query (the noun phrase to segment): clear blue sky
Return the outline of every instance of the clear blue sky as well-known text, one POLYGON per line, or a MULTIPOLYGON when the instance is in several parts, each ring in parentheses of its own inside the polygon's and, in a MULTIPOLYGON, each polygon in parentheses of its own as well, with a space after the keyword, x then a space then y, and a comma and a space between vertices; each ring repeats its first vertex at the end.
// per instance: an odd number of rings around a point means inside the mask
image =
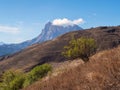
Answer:
POLYGON ((61 18, 59 19, 66 18, 72 20, 76 19, 81 18, 84 20, 84 23, 80 25, 81 27, 86 28, 101 26, 105 25, 110 26, 116 25, 120 25, 120 0, 0 0, 0 42, 11 43, 16 43, 34 38, 35 37, 40 34, 42 29, 44 26, 44 24, 57 18, 61 18))

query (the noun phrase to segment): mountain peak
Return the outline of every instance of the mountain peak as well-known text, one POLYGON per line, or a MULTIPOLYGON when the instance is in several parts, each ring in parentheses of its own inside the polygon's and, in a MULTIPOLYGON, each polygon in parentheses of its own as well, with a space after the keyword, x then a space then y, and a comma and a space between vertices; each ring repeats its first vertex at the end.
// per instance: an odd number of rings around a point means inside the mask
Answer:
POLYGON ((35 38, 34 38, 31 40, 26 41, 19 44, 9 44, 11 45, 5 44, 5 46, 3 42, 0 43, 0 47, 1 53, 0 51, 0 56, 5 55, 11 54, 16 52, 26 47, 36 43, 39 43, 49 40, 56 38, 56 37, 71 31, 79 30, 83 29, 76 25, 74 26, 68 26, 66 27, 53 25, 51 22, 49 22, 45 25, 44 29, 43 29, 41 34, 35 38))
POLYGON ((53 23, 49 22, 45 24, 45 28, 47 26, 51 26, 52 24, 53 23))
POLYGON ((71 31, 82 30, 82 28, 77 25, 70 25, 63 27, 65 26, 59 25, 54 25, 50 22, 49 22, 45 25, 44 29, 43 29, 41 34, 37 37, 35 42, 41 42, 49 40, 56 38, 56 37, 71 31))

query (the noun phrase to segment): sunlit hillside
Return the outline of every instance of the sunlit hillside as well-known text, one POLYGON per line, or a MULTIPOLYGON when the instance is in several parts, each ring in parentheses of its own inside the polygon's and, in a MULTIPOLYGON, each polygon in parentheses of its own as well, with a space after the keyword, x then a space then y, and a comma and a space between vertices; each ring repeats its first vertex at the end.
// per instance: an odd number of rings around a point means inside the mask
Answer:
MULTIPOLYGON (((22 90, 119 90, 120 88, 120 46, 117 48, 115 48, 111 50, 108 50, 100 52, 91 57, 89 62, 87 63, 82 63, 74 64, 74 63, 78 61, 76 61, 73 63, 72 68, 69 68, 72 66, 65 67, 63 71, 62 69, 62 73, 58 74, 55 77, 52 73, 48 78, 44 80, 44 79, 32 84, 32 85, 22 90)), ((54 71, 53 73, 55 73, 54 71)))

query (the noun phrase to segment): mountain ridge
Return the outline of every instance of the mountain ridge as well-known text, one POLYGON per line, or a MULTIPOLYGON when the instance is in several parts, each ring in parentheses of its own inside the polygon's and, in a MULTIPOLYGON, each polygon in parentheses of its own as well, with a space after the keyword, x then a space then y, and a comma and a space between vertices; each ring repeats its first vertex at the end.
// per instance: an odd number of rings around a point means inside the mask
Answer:
POLYGON ((90 29, 75 31, 67 33, 56 38, 52 40, 47 41, 40 44, 35 44, 29 47, 28 47, 20 52, 16 54, 1 61, 0 62, 0 70, 3 71, 12 68, 16 69, 20 69, 24 71, 28 71, 32 69, 34 67, 40 64, 40 65, 44 63, 55 62, 61 62, 67 60, 61 54, 65 45, 67 45, 72 38, 73 34, 75 38, 85 37, 90 38, 96 39, 95 40, 97 44, 97 51, 99 51, 109 49, 115 47, 117 47, 120 43, 120 27, 116 27, 118 26, 114 27, 99 27, 90 29))

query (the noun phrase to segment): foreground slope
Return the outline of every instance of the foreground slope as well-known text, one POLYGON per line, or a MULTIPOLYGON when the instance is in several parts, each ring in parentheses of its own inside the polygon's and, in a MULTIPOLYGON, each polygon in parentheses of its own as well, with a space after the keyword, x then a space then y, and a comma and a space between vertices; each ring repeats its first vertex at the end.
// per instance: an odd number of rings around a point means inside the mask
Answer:
MULTIPOLYGON (((69 67, 65 67, 65 68, 62 73, 60 73, 55 76, 53 74, 48 77, 46 78, 48 79, 44 79, 32 84, 32 85, 22 90, 120 90, 120 46, 117 48, 115 48, 111 50, 108 50, 100 52, 90 58, 90 61, 86 63, 80 63, 76 65, 74 65, 75 62, 78 63, 76 61, 72 64, 72 68, 71 69, 69 64, 69 67)), ((53 73, 55 73, 54 71, 53 73)))
POLYGON ((68 44, 74 34, 75 38, 84 37, 91 37, 95 39, 97 43, 98 47, 98 51, 101 50, 107 49, 115 47, 120 44, 120 27, 97 27, 99 28, 94 28, 80 31, 76 31, 68 33, 65 34, 55 39, 45 42, 41 44, 35 44, 25 49, 18 53, 14 54, 14 55, 4 59, 5 60, 0 61, 0 70, 1 72, 6 70, 9 69, 18 69, 22 70, 27 71, 34 67, 34 66, 48 62, 56 62, 65 61, 65 59, 61 54, 62 50, 63 52, 63 47, 68 44))

